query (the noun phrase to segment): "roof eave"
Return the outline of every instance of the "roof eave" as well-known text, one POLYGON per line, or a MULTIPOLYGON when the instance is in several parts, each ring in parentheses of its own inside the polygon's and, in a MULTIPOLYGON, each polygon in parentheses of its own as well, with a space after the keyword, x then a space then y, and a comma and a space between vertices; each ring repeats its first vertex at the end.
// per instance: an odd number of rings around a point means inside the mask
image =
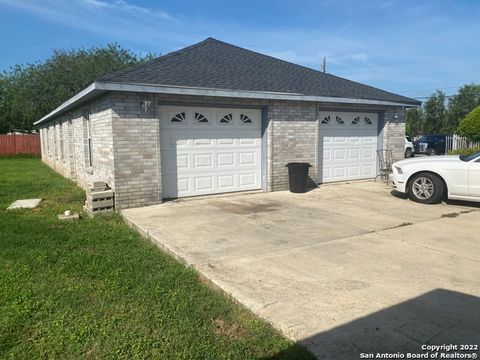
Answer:
POLYGON ((167 85, 142 84, 110 82, 97 83, 97 88, 112 91, 139 92, 185 95, 228 97, 250 98, 259 99, 289 100, 322 102, 332 102, 352 104, 358 104, 379 105, 392 106, 415 107, 421 104, 420 102, 416 103, 376 100, 366 99, 333 97, 307 95, 296 93, 271 92, 267 91, 236 90, 213 88, 191 87, 167 85))
POLYGON ((92 84, 68 100, 63 103, 55 109, 34 123, 34 125, 39 125, 47 121, 55 116, 62 114, 62 113, 71 109, 83 103, 88 100, 97 96, 105 91, 96 87, 97 83, 92 83, 92 84))
POLYGON ((168 85, 138 84, 110 82, 95 82, 79 93, 33 124, 38 125, 100 94, 107 91, 137 92, 182 95, 247 98, 254 99, 303 101, 310 102, 320 102, 350 104, 377 105, 381 106, 408 107, 418 107, 422 102, 415 103, 409 102, 386 101, 367 99, 332 97, 305 95, 304 94, 261 91, 253 91, 195 87, 176 86, 168 85))

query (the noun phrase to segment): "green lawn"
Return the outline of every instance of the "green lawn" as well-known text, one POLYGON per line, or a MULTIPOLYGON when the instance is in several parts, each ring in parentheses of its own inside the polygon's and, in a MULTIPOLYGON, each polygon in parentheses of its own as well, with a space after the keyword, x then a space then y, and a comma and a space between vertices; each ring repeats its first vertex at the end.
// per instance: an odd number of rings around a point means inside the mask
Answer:
POLYGON ((196 273, 162 252, 128 228, 117 214, 106 215, 93 219, 83 216, 79 222, 60 222, 56 215, 68 209, 80 212, 84 197, 83 191, 42 164, 37 158, 1 158, 0 163, 0 358, 129 358, 184 359, 264 359, 275 358, 308 359, 313 358, 305 349, 291 343, 272 328, 220 292, 212 289, 200 281, 196 273), (5 211, 6 207, 17 198, 44 198, 40 207, 32 210, 5 211))

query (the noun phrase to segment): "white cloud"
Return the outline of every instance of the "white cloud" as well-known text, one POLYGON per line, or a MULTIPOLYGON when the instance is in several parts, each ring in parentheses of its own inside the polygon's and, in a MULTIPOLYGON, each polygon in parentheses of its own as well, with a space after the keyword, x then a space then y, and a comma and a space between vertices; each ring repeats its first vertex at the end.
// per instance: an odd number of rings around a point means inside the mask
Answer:
POLYGON ((117 0, 112 2, 97 0, 79 0, 79 3, 87 6, 92 8, 103 9, 110 9, 142 14, 144 15, 155 16, 165 19, 171 20, 175 20, 171 15, 166 12, 158 10, 151 9, 131 4, 123 0, 117 0))

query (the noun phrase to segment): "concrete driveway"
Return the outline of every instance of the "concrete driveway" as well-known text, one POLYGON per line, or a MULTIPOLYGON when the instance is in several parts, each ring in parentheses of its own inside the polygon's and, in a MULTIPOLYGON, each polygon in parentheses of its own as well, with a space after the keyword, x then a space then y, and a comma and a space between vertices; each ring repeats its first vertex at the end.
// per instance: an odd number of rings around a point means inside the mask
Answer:
POLYGON ((288 192, 263 193, 171 202, 160 205, 122 211, 126 221, 162 247, 195 268, 202 274, 257 314, 269 321, 286 335, 307 345, 321 359, 359 359, 361 353, 394 352, 422 352, 421 345, 451 343, 480 344, 480 207, 466 204, 421 205, 392 195, 390 189, 379 183, 358 182, 348 184, 328 185, 304 194, 292 194, 288 192))

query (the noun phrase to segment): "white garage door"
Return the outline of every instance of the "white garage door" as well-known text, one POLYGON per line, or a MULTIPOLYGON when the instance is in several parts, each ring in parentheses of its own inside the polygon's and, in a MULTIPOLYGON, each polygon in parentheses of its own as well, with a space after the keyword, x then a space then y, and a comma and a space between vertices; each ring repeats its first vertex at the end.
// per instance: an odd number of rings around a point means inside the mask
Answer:
POLYGON ((162 189, 164 198, 172 198, 257 189, 261 189, 261 110, 191 107, 174 107, 166 106, 161 108, 160 121, 160 140, 162 167, 162 189))
POLYGON ((319 178, 320 182, 329 182, 359 179, 372 178, 376 176, 376 156, 378 133, 378 115, 374 113, 334 112, 321 112, 319 115, 320 126, 319 133, 319 178))

